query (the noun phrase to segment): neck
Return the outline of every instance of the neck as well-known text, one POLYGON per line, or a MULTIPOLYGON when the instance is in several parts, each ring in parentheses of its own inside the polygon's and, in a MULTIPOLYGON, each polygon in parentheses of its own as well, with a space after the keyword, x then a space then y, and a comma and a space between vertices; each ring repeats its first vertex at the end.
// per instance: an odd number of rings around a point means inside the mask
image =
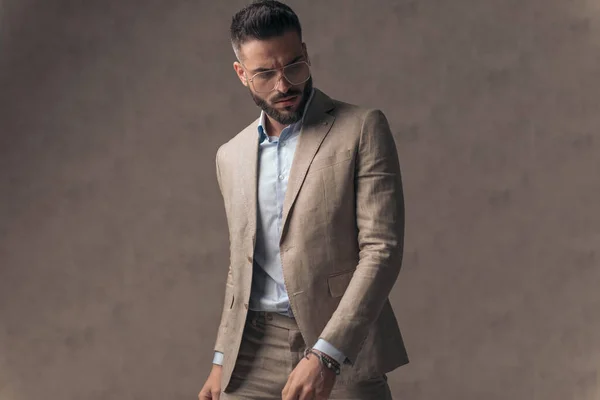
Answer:
POLYGON ((266 130, 268 136, 274 136, 279 137, 282 131, 286 126, 274 120, 269 116, 265 114, 265 118, 266 130))

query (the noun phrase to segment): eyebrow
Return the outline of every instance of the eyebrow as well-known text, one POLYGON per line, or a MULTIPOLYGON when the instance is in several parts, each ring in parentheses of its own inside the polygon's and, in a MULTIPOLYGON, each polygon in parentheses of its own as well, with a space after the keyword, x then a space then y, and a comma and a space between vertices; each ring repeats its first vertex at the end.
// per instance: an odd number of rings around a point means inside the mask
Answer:
MULTIPOLYGON (((260 67, 249 71, 254 74, 261 72, 269 71, 275 69, 273 68, 266 68, 260 67)), ((283 66, 286 66, 294 63, 297 62, 304 57, 303 55, 299 55, 283 66)))

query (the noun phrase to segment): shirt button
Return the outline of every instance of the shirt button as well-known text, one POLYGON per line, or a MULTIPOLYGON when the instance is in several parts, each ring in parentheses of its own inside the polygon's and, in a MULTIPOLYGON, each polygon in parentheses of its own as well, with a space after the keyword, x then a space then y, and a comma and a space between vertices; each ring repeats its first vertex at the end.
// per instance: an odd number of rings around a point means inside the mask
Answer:
POLYGON ((283 142, 279 144, 281 145, 279 146, 284 147, 285 146, 285 142, 283 142))
POLYGON ((279 180, 283 180, 284 179, 284 175, 279 175, 278 179, 279 177, 279 180))

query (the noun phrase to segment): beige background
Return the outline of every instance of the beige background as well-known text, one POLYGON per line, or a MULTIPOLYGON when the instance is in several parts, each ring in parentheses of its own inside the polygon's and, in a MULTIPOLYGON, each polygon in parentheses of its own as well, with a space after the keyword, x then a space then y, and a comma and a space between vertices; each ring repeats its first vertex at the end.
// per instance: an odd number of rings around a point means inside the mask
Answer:
MULTIPOLYGON (((228 246, 224 212, 214 175, 214 151, 259 114, 234 74, 228 36, 230 17, 246 1, 0 0, 0 400, 67 399, 194 399, 208 374, 224 286, 228 246)), ((600 398, 600 178, 600 4, 597 0, 311 1, 289 1, 301 17, 317 86, 335 98, 384 110, 396 135, 405 181, 407 218, 406 259, 392 298, 412 362, 389 376, 396 399, 516 400, 584 400, 600 398)))

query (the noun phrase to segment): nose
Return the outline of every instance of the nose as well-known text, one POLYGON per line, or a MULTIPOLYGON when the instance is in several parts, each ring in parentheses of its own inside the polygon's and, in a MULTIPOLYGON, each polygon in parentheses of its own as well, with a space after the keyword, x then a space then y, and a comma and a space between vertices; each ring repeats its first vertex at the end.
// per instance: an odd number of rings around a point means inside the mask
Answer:
POLYGON ((292 85, 291 85, 282 73, 279 77, 278 82, 277 80, 276 90, 283 93, 287 93, 292 85))

